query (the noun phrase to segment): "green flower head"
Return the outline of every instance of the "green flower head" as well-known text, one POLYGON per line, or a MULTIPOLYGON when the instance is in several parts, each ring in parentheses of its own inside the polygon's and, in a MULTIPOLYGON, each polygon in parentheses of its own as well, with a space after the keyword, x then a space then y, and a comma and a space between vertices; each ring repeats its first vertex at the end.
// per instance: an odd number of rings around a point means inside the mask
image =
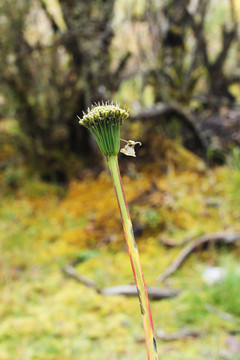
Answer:
POLYGON ((127 111, 121 108, 117 105, 107 103, 103 105, 97 104, 89 109, 86 115, 85 112, 82 119, 80 119, 79 123, 87 128, 91 131, 95 138, 103 154, 107 157, 118 154, 120 147, 120 127, 125 119, 129 116, 127 111))

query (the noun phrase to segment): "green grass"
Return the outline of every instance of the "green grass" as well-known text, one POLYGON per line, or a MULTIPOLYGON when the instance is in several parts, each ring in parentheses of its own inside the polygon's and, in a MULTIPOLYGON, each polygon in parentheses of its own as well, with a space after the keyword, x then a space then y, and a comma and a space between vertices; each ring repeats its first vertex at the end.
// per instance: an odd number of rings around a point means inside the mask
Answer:
POLYGON ((231 269, 227 274, 223 282, 219 284, 210 290, 209 298, 210 298, 212 304, 213 304, 223 311, 228 312, 237 317, 240 317, 240 278, 239 267, 231 269))

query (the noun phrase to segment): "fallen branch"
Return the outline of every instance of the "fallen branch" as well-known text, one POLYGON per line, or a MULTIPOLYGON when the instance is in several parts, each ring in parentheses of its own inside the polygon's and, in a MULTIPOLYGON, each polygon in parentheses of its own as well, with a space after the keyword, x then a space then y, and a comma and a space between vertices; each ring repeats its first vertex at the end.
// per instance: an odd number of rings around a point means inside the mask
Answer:
POLYGON ((202 336, 202 335, 200 332, 194 331, 187 329, 182 329, 177 332, 173 333, 166 333, 162 330, 157 330, 156 333, 156 337, 161 340, 164 341, 172 341, 181 339, 186 338, 192 337, 196 338, 202 336))
MULTIPOLYGON (((112 287, 101 289, 100 293, 104 295, 118 295, 133 296, 137 296, 137 290, 135 285, 124 285, 120 286, 112 287)), ((152 300, 159 300, 167 298, 171 298, 176 296, 181 292, 178 290, 176 290, 164 288, 151 287, 147 287, 148 295, 152 300)))
MULTIPOLYGON (((162 330, 156 330, 156 338, 162 341, 172 341, 184 339, 189 338, 196 338, 202 336, 203 334, 199 332, 183 328, 178 331, 174 333, 166 333, 162 330)), ((137 341, 139 342, 143 342, 145 341, 144 338, 138 338, 137 341)))
POLYGON ((213 306, 209 304, 206 304, 205 306, 206 310, 217 315, 221 318, 227 321, 235 323, 240 324, 240 321, 233 316, 232 314, 225 312, 224 312, 213 306))
POLYGON ((226 245, 232 244, 238 240, 240 240, 240 232, 236 232, 238 233, 219 233, 207 234, 196 239, 190 243, 185 246, 178 256, 166 270, 158 277, 156 281, 159 283, 164 281, 178 269, 183 263, 190 254, 202 245, 210 243, 223 244, 228 244, 226 245))
POLYGON ((177 242, 172 240, 172 239, 164 237, 160 237, 158 242, 166 247, 170 248, 177 247, 182 247, 191 241, 193 237, 193 234, 189 233, 181 242, 177 242))
MULTIPOLYGON (((109 296, 122 295, 130 297, 133 296, 138 296, 137 291, 135 285, 123 285, 114 287, 110 287, 101 289, 96 285, 96 283, 84 276, 78 273, 71 265, 67 265, 62 268, 63 273, 79 282, 84 285, 93 289, 99 293, 103 295, 109 296)), ((175 297, 181 292, 178 290, 169 289, 165 288, 147 287, 149 297, 153 300, 158 300, 175 297)))
POLYGON ((97 291, 98 292, 100 291, 98 287, 95 282, 94 282, 86 277, 78 273, 72 266, 68 265, 63 267, 62 268, 62 272, 72 278, 84 285, 93 289, 97 291))

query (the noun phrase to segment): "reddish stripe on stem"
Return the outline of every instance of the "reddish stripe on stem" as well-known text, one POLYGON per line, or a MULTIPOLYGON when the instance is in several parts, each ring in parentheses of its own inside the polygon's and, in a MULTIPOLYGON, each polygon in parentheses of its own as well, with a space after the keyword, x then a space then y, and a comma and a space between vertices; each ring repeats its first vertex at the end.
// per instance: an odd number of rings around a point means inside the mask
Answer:
POLYGON ((145 294, 147 301, 147 305, 148 309, 147 309, 148 311, 150 322, 151 327, 154 334, 154 327, 152 317, 150 306, 149 299, 148 300, 148 295, 145 281, 144 276, 142 271, 142 279, 144 284, 144 288, 145 294))

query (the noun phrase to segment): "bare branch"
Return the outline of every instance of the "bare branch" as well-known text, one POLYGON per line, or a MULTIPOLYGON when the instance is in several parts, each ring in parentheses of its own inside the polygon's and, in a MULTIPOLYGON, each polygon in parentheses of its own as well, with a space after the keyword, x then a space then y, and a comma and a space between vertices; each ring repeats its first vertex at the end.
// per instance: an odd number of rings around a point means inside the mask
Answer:
POLYGON ((208 243, 221 244, 226 244, 228 245, 240 240, 240 232, 236 232, 238 233, 217 233, 207 234, 194 240, 194 241, 185 246, 178 256, 166 270, 157 278, 157 282, 159 283, 164 281, 178 269, 182 265, 189 255, 201 246, 208 243))
MULTIPOLYGON (((100 291, 102 295, 117 295, 134 296, 138 296, 137 294, 137 290, 135 285, 124 285, 120 286, 113 287, 107 288, 105 288, 100 291)), ((177 296, 180 292, 181 291, 165 288, 147 287, 148 294, 150 299, 155 300, 159 300, 167 298, 171 298, 177 296)))
POLYGON ((195 338, 200 337, 202 334, 199 332, 187 329, 182 329, 174 333, 165 333, 165 332, 161 330, 157 330, 156 333, 156 337, 161 340, 164 341, 171 341, 188 338, 190 337, 195 338))
POLYGON ((162 116, 169 116, 167 117, 175 116, 186 125, 189 130, 195 135, 197 141, 198 141, 204 156, 207 149, 207 145, 206 141, 202 136, 196 124, 196 121, 193 115, 192 115, 184 109, 179 104, 171 103, 159 103, 154 106, 150 108, 144 109, 139 113, 135 114, 132 118, 133 119, 146 120, 144 119, 158 120, 162 116))
MULTIPOLYGON (((130 297, 134 296, 138 296, 136 285, 124 285, 100 289, 93 281, 82 275, 77 272, 71 265, 67 265, 62 268, 63 273, 74 279, 84 285, 93 289, 99 293, 103 295, 110 296, 122 295, 130 297)), ((155 300, 159 300, 167 298, 171 298, 177 296, 181 291, 177 290, 165 288, 147 287, 148 294, 151 299, 155 300)))
POLYGON ((99 291, 99 289, 97 285, 93 281, 82 275, 77 272, 72 266, 68 265, 63 267, 62 268, 62 272, 72 278, 86 286, 91 288, 97 291, 99 291))
POLYGON ((237 39, 237 24, 234 24, 233 28, 232 29, 228 31, 225 25, 222 26, 222 48, 219 53, 215 61, 211 66, 211 67, 214 71, 222 69, 225 62, 226 61, 229 50, 233 42, 233 41, 237 39))
POLYGON ((207 10, 208 4, 209 6, 209 1, 207 0, 203 0, 198 2, 197 10, 192 15, 189 11, 189 17, 191 22, 195 37, 197 40, 197 50, 201 52, 203 56, 203 60, 206 67, 208 68, 210 63, 209 60, 207 48, 207 44, 203 32, 204 34, 204 24, 206 16, 207 10), (196 14, 197 20, 196 21, 194 14, 195 16, 196 14))

